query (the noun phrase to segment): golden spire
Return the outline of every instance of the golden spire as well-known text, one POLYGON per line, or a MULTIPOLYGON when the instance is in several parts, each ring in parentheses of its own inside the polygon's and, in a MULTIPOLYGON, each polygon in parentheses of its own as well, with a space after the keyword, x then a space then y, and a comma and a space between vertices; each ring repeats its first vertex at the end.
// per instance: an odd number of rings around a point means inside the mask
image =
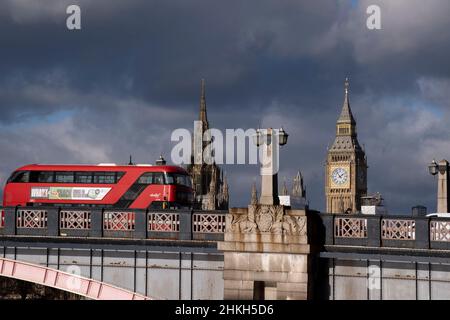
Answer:
POLYGON ((349 86, 349 81, 348 77, 346 77, 344 87, 345 85, 345 92, 346 96, 348 96, 349 86))
POLYGON ((349 101, 349 81, 348 76, 345 80, 344 87, 345 96, 344 97, 344 101, 341 113, 337 123, 343 123, 356 124, 356 123, 352 114, 349 101))

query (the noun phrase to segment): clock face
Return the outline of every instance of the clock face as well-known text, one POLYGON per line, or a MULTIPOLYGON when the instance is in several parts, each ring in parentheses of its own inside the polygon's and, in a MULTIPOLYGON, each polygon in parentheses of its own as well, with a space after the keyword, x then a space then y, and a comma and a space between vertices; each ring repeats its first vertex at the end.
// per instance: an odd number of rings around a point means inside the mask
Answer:
POLYGON ((346 169, 342 168, 337 168, 333 170, 331 175, 332 179, 332 180, 335 184, 340 185, 345 184, 348 180, 348 173, 346 169))

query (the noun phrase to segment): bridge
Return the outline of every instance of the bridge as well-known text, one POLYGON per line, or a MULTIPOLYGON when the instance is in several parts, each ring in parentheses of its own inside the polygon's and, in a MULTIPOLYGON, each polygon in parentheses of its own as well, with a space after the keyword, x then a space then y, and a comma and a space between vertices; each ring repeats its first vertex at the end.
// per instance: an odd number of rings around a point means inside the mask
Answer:
POLYGON ((258 288, 264 285, 267 299, 271 290, 287 293, 276 298, 288 297, 292 290, 306 290, 303 284, 307 281, 308 293, 290 296, 308 299, 364 299, 368 300, 391 299, 450 299, 450 219, 434 217, 386 216, 354 214, 342 215, 321 213, 306 209, 300 216, 294 211, 285 213, 299 219, 304 215, 308 224, 304 234, 300 232, 294 237, 283 227, 282 238, 261 230, 246 234, 240 245, 235 232, 241 232, 250 225, 241 219, 241 231, 234 230, 232 217, 240 210, 220 211, 191 211, 113 210, 109 208, 3 207, 4 217, 0 226, 0 276, 55 288, 91 299, 227 299, 238 293, 241 298, 262 299, 258 288), (248 254, 242 254, 246 251, 262 255, 261 263, 253 262, 248 254), (297 268, 297 264, 306 253, 309 258, 308 267, 297 268), (263 246, 251 246, 252 241, 262 241, 263 246), (303 247, 295 244, 302 242, 303 236, 307 244, 303 247), (288 244, 287 249, 282 249, 280 244, 288 244))
POLYGON ((15 208, 3 208, 4 215, 0 228, 0 239, 1 275, 45 285, 76 293, 88 298, 101 299, 105 298, 128 299, 221 299, 223 295, 222 275, 223 269, 223 255, 217 249, 216 242, 223 239, 225 224, 225 211, 210 212, 125 210, 121 211, 95 208, 19 207, 15 208), (77 291, 72 289, 74 283, 79 283, 77 291))
POLYGON ((322 298, 333 299, 393 300, 398 299, 425 300, 433 300, 450 299, 450 218, 434 218, 403 216, 335 215, 321 214, 324 230, 324 245, 319 255, 322 261, 319 279, 322 280, 322 298))

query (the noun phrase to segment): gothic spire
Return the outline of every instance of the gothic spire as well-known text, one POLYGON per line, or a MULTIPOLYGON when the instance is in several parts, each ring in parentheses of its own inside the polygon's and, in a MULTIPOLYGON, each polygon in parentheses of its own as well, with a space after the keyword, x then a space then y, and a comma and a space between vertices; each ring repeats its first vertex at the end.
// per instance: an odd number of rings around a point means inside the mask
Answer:
POLYGON ((201 88, 200 107, 200 115, 199 119, 202 123, 203 125, 203 129, 205 130, 209 128, 207 117, 206 103, 205 92, 205 80, 203 79, 201 79, 201 88))
POLYGON ((345 88, 345 92, 344 101, 341 113, 337 122, 338 123, 345 123, 355 125, 356 123, 352 114, 349 101, 349 79, 347 78, 346 77, 344 86, 345 88))
POLYGON ((227 181, 226 175, 224 175, 223 180, 223 197, 225 202, 228 203, 229 199, 229 189, 227 181))
POLYGON ((254 205, 258 204, 258 198, 257 194, 256 183, 253 183, 252 188, 251 200, 251 204, 254 205))
POLYGON ((303 179, 302 175, 300 171, 298 171, 296 177, 295 175, 293 183, 292 196, 295 197, 305 197, 305 193, 306 193, 304 188, 303 179))
POLYGON ((216 171, 216 167, 215 164, 212 168, 211 177, 210 186, 209 184, 209 189, 211 194, 216 194, 216 187, 217 183, 216 179, 217 179, 216 171))
POLYGON ((288 191, 286 183, 286 179, 284 178, 283 186, 281 194, 282 196, 286 196, 288 195, 288 191))

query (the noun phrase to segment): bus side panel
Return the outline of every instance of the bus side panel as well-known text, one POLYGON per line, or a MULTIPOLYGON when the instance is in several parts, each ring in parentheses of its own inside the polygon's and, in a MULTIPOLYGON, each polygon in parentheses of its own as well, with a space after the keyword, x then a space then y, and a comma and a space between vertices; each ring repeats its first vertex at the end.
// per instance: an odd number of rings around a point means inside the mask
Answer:
POLYGON ((53 204, 57 203, 66 204, 86 204, 107 205, 111 205, 115 204, 137 179, 141 174, 138 172, 127 172, 117 184, 86 184, 64 183, 9 183, 5 186, 3 206, 25 206, 29 203, 34 203, 53 204), (33 187, 43 187, 41 188, 56 187, 99 188, 111 188, 102 200, 83 200, 61 199, 31 199, 31 191, 33 187))
POLYGON ((153 201, 158 201, 162 202, 165 201, 174 201, 174 196, 175 198, 174 192, 175 186, 171 185, 150 184, 142 192, 134 201, 130 206, 130 208, 136 208, 145 209, 149 207, 153 201))
POLYGON ((24 183, 7 183, 4 190, 3 206, 25 206, 30 197, 30 191, 27 187, 28 184, 24 183))

